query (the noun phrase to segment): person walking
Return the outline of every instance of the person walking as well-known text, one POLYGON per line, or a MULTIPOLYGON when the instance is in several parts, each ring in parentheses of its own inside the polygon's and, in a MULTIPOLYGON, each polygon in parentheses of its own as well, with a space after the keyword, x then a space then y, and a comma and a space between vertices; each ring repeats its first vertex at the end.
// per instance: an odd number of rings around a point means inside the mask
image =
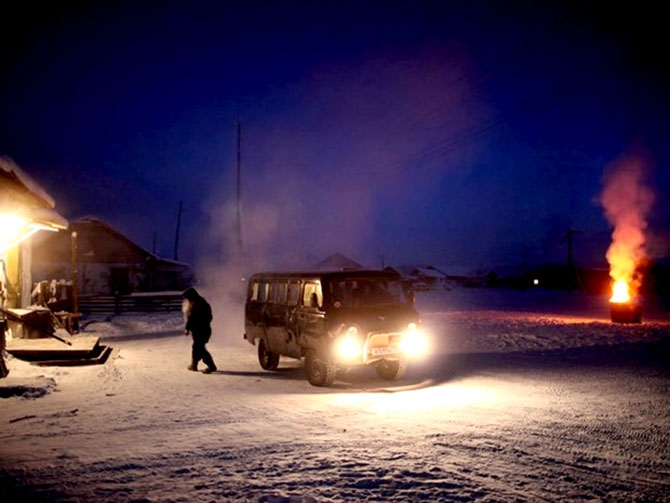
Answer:
POLYGON ((193 340, 192 349, 192 360, 187 370, 197 371, 198 362, 202 361, 208 367, 202 371, 207 374, 214 372, 217 368, 206 346, 211 336, 211 323, 213 318, 211 307, 207 301, 197 292, 195 288, 189 288, 182 293, 184 300, 184 311, 186 316, 185 329, 185 336, 191 335, 193 340))

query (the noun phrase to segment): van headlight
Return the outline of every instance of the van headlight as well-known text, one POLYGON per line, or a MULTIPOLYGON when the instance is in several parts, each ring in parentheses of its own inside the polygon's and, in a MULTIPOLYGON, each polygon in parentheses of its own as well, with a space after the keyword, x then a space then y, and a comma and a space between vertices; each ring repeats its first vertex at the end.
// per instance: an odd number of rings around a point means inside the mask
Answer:
POLYGON ((407 327, 400 343, 401 350, 408 356, 420 356, 425 354, 428 350, 428 345, 426 336, 418 327, 415 323, 410 323, 407 327))
POLYGON ((357 327, 351 326, 341 338, 338 344, 338 355, 345 360, 351 360, 362 357, 362 348, 357 327))

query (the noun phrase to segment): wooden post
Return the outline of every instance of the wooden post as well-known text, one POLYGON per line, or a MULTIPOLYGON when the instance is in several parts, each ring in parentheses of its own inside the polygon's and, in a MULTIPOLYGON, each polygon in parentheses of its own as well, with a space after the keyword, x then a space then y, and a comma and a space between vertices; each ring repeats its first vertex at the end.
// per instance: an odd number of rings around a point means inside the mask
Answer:
POLYGON ((78 253, 77 236, 77 232, 71 232, 71 270, 72 276, 72 313, 78 313, 78 273, 77 268, 78 264, 77 257, 78 253))

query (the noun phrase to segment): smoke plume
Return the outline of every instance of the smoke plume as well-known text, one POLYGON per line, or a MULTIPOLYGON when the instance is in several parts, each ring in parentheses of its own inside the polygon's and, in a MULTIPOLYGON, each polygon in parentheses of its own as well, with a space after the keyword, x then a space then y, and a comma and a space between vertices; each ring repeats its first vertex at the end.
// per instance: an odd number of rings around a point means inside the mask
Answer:
POLYGON ((381 252, 391 253, 414 242, 409 228, 397 228, 387 215, 405 207, 409 212, 418 194, 429 199, 444 172, 467 169, 477 152, 476 140, 491 128, 490 111, 478 98, 473 83, 475 74, 468 54, 459 45, 436 48, 432 46, 361 55, 357 60, 324 62, 312 68, 289 85, 260 96, 242 119, 242 219, 243 251, 237 241, 234 169, 203 205, 210 218, 209 233, 201 237, 212 252, 201 256, 198 272, 210 297, 217 300, 218 319, 239 324, 228 332, 242 333, 244 278, 255 271, 279 269, 305 269, 338 251, 369 267, 378 266, 381 252), (388 229, 383 237, 380 228, 388 229), (388 240, 383 246, 381 236, 388 240))
POLYGON ((638 269, 646 255, 646 243, 647 217, 654 201, 654 195, 646 182, 649 169, 644 160, 638 156, 629 156, 607 167, 603 178, 604 186, 600 198, 607 219, 613 227, 612 240, 606 255, 610 268, 610 276, 616 281, 625 280, 634 296, 640 285, 638 269))

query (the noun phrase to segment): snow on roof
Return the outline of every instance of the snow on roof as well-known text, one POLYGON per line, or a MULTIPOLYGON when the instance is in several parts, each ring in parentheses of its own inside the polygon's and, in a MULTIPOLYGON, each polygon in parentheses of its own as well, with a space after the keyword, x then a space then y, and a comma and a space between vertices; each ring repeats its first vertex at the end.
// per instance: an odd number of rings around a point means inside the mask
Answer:
POLYGON ((5 156, 0 156, 0 181, 4 182, 2 186, 2 205, 8 208, 11 213, 18 212, 33 223, 54 229, 65 229, 69 226, 67 220, 55 211, 55 202, 53 198, 11 159, 5 156))
POLYGON ((412 272, 415 274, 420 274, 421 276, 428 277, 437 278, 435 279, 444 278, 447 274, 431 266, 418 266, 413 268, 412 272))
POLYGON ((365 267, 352 259, 338 252, 336 252, 311 267, 319 270, 326 269, 365 269, 365 267))
POLYGON ((53 227, 57 229, 67 229, 69 225, 68 221, 53 209, 51 208, 35 208, 29 212, 29 217, 35 222, 39 224, 45 224, 53 227))
POLYGON ((148 257, 151 257, 162 263, 186 267, 190 267, 190 264, 171 259, 163 258, 151 252, 139 245, 104 221, 100 218, 92 215, 86 215, 88 216, 80 217, 72 222, 73 225, 94 225, 102 227, 120 239, 127 242, 132 246, 139 250, 148 257))
POLYGON ((54 199, 10 158, 6 156, 0 156, 0 168, 11 178, 13 178, 28 191, 36 197, 41 200, 44 206, 51 208, 55 208, 55 203, 54 199))

